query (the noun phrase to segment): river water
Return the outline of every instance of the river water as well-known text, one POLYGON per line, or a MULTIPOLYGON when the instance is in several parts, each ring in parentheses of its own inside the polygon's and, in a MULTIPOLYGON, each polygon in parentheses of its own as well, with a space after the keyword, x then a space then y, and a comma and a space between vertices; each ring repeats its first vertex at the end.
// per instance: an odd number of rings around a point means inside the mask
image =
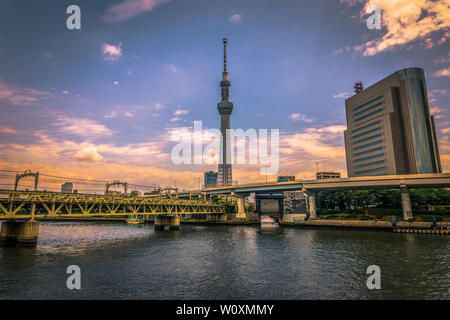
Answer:
POLYGON ((450 237, 431 235, 397 234, 387 232, 322 230, 248 226, 203 226, 183 225, 179 231, 154 231, 153 225, 129 225, 120 223, 60 222, 43 222, 40 227, 39 239, 36 248, 17 247, 0 247, 0 299, 408 299, 450 299, 450 237), (381 270, 381 290, 369 290, 366 285, 367 277, 366 270, 369 265, 378 265, 381 270), (69 290, 65 284, 69 275, 65 272, 69 265, 78 265, 81 270, 81 290, 69 290))

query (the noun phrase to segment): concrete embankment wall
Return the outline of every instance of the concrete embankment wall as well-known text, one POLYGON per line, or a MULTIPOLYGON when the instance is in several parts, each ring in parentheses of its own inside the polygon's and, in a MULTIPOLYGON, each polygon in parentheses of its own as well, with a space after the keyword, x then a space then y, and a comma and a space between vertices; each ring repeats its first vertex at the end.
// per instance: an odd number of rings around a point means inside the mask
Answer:
MULTIPOLYGON (((288 222, 282 222, 281 225, 284 226, 288 226, 306 228, 320 228, 343 229, 356 229, 387 230, 391 231, 393 229, 390 221, 370 221, 348 220, 309 220, 298 223, 288 222)), ((433 223, 427 222, 404 222, 402 221, 397 223, 398 228, 421 229, 427 229, 431 227, 433 223)), ((438 222, 437 225, 439 227, 443 226, 449 228, 450 224, 449 222, 438 222)))

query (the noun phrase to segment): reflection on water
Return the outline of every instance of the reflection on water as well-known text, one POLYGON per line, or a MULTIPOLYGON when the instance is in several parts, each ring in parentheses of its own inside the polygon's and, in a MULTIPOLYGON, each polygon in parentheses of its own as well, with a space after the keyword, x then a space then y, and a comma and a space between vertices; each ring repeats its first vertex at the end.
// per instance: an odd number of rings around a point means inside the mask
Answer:
POLYGON ((404 298, 425 299, 450 299, 450 238, 441 236, 352 231, 287 229, 279 228, 277 224, 265 223, 259 227, 235 226, 183 226, 179 231, 154 231, 152 225, 131 225, 115 223, 81 223, 60 222, 56 223, 41 223, 39 240, 36 248, 22 248, 0 247, 0 299, 14 298, 53 299, 248 299, 386 299, 404 298), (82 275, 82 290, 73 291, 66 289, 66 268, 73 264, 80 266, 82 275), (381 290, 369 291, 366 286, 366 268, 373 263, 381 267, 381 290))

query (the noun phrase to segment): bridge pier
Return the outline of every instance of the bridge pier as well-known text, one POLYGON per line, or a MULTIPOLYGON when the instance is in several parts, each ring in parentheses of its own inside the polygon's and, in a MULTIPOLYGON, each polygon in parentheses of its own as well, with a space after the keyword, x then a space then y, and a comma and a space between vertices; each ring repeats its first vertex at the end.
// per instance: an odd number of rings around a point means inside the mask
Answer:
POLYGON ((155 230, 164 230, 165 226, 169 226, 169 230, 178 230, 180 225, 180 216, 178 215, 159 215, 155 216, 154 224, 155 230))
POLYGON ((309 218, 311 219, 315 219, 317 218, 316 205, 316 191, 306 191, 308 199, 309 209, 309 218))
POLYGON ((227 214, 225 213, 221 214, 210 214, 206 215, 206 220, 210 222, 226 222, 227 220, 227 214))
POLYGON ((34 246, 37 242, 39 230, 39 221, 30 220, 28 221, 6 221, 2 222, 1 226, 0 235, 0 245, 29 245, 34 246))
POLYGON ((403 214, 403 220, 407 220, 411 218, 413 218, 411 202, 410 196, 408 188, 405 184, 401 184, 403 185, 400 185, 401 194, 401 198, 403 214))
POLYGON ((245 194, 236 194, 238 211, 236 215, 236 219, 244 219, 246 218, 245 207, 245 197, 249 195, 245 194))

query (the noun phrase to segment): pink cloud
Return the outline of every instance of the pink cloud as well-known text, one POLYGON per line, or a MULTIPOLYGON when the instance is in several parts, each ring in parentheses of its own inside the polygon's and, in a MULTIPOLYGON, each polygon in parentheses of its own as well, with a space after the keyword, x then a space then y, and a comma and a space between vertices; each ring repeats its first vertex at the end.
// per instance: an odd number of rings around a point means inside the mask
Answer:
POLYGON ((19 105, 26 106, 35 104, 43 99, 50 97, 52 93, 36 90, 32 88, 20 87, 11 86, 5 83, 0 80, 0 100, 4 100, 14 105, 19 105))
POLYGON ((314 119, 307 118, 307 116, 303 114, 297 113, 293 113, 289 116, 289 118, 294 121, 299 121, 312 122, 313 120, 314 119))
POLYGON ((172 114, 175 116, 181 115, 185 115, 189 113, 189 110, 179 109, 178 109, 172 114))
POLYGON ((4 128, 0 128, 0 132, 8 134, 18 134, 18 131, 14 129, 10 128, 6 128, 6 127, 4 128))
POLYGON ((435 72, 434 72, 433 76, 436 77, 450 77, 450 68, 446 68, 439 70, 435 72))
POLYGON ((120 43, 117 45, 115 45, 104 43, 102 45, 102 52, 105 60, 110 61, 117 61, 122 55, 122 50, 121 48, 122 44, 120 43))
POLYGON ((169 1, 170 0, 125 0, 108 8, 106 13, 103 18, 104 21, 112 23, 115 23, 131 19, 135 17, 151 11, 155 9, 158 6, 169 1))
POLYGON ((241 14, 236 13, 234 14, 229 18, 229 22, 236 23, 241 23, 243 19, 241 14))
POLYGON ((93 120, 80 118, 71 118, 62 116, 57 118, 57 122, 53 123, 61 128, 59 129, 68 133, 90 138, 100 136, 110 136, 114 133, 112 131, 102 124, 100 124, 93 120))

